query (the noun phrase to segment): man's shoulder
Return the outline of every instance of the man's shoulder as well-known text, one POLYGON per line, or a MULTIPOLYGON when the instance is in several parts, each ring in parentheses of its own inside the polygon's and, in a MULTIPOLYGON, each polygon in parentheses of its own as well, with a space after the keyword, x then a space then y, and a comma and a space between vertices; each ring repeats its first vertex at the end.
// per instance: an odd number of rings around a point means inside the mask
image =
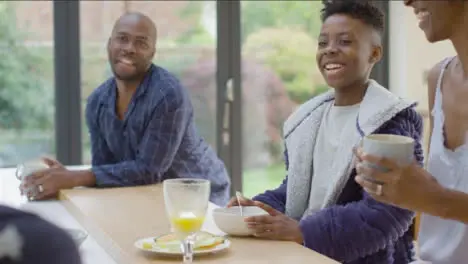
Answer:
POLYGON ((100 103, 103 99, 103 98, 107 98, 108 93, 111 88, 113 81, 114 83, 114 78, 112 77, 105 81, 100 85, 88 96, 87 101, 88 106, 95 106, 100 103))
POLYGON ((152 74, 162 81, 175 82, 179 82, 178 78, 171 72, 165 68, 161 66, 154 64, 152 65, 153 69, 152 74))
POLYGON ((154 96, 162 96, 166 98, 170 98, 171 100, 178 101, 185 101, 188 97, 188 92, 183 86, 179 79, 172 73, 168 70, 160 66, 153 65, 154 69, 152 75, 153 83, 156 89, 151 89, 154 96))
POLYGON ((180 81, 177 76, 168 70, 160 66, 154 65, 153 77, 157 79, 156 80, 160 85, 161 83, 161 88, 170 92, 177 92, 183 89, 182 85, 180 81))

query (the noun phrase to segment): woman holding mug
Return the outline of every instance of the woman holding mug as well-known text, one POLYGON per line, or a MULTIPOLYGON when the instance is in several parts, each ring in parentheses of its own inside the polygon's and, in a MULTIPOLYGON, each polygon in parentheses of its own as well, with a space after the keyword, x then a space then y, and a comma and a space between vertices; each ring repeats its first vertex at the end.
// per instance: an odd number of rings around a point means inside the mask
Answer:
POLYGON ((422 213, 419 240, 421 259, 434 263, 461 264, 468 261, 468 132, 468 29, 468 1, 457 0, 451 1, 419 1, 405 0, 405 4, 412 7, 419 20, 419 25, 431 43, 447 40, 451 41, 458 55, 446 59, 434 66, 429 73, 428 80, 429 105, 431 110, 431 135, 429 157, 426 170, 415 164, 401 168, 392 160, 366 155, 360 148, 356 151, 359 161, 356 168, 358 173, 355 179, 363 188, 377 200, 422 213), (363 160, 388 169, 385 173, 364 166, 363 160))

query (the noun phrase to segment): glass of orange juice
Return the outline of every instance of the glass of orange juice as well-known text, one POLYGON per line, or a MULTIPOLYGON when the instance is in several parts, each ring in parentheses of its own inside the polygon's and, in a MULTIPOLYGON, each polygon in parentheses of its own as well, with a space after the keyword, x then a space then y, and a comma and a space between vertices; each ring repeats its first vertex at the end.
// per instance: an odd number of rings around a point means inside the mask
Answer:
POLYGON ((210 184, 209 180, 199 179, 178 178, 180 179, 168 179, 163 182, 163 189, 165 205, 166 209, 172 228, 181 240, 181 247, 183 254, 184 263, 192 263, 193 259, 193 250, 196 233, 200 230, 203 224, 207 210, 210 193, 210 184))

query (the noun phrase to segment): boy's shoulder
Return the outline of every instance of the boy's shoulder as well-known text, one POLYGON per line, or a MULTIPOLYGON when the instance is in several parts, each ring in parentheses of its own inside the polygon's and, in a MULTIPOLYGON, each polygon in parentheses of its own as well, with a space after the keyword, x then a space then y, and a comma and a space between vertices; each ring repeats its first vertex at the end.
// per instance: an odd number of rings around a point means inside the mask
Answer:
POLYGON ((393 125, 401 124, 410 125, 414 127, 422 127, 423 119, 423 118, 421 114, 417 109, 415 104, 411 106, 406 108, 397 113, 393 118, 391 118, 387 124, 395 124, 393 125))
POLYGON ((305 119, 308 115, 321 106, 325 103, 330 101, 334 99, 334 93, 332 89, 326 92, 316 96, 310 99, 304 103, 298 106, 295 110, 287 119, 284 124, 284 128, 285 134, 291 130, 305 119))

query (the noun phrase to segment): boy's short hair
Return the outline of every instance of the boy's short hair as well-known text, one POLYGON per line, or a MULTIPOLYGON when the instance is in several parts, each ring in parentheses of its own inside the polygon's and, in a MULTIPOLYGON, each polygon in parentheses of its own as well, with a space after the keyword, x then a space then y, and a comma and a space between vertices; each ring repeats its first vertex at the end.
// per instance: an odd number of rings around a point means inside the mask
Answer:
POLYGON ((355 19, 359 19, 365 24, 370 26, 379 33, 380 36, 384 36, 383 35, 385 27, 385 16, 383 12, 377 7, 371 3, 367 0, 323 0, 324 7, 321 11, 321 17, 322 23, 329 17, 336 14, 342 14, 347 15, 355 19))

